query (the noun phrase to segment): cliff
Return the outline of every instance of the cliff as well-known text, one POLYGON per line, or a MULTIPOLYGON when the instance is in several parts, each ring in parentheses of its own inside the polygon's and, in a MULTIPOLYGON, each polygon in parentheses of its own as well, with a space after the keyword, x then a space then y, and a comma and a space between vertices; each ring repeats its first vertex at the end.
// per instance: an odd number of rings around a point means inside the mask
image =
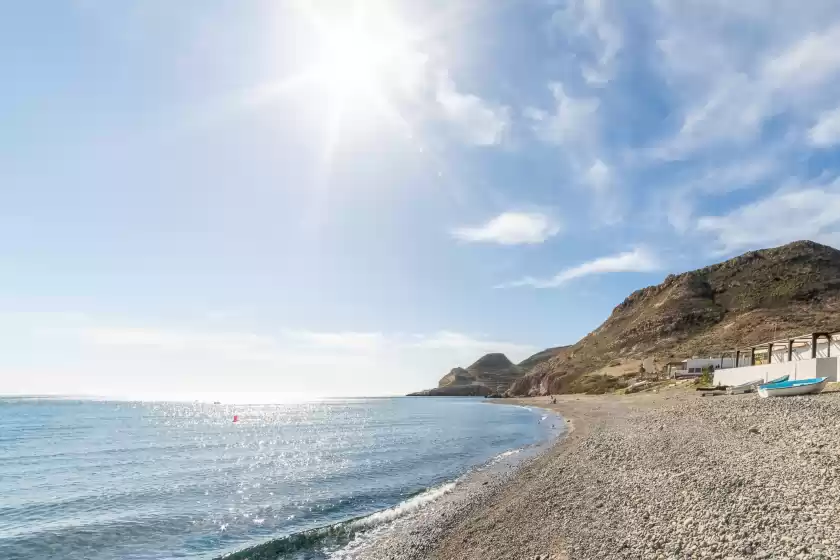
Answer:
POLYGON ((712 355, 735 348, 820 330, 833 331, 840 327, 840 251, 811 241, 800 241, 779 247, 750 252, 718 264, 666 278, 661 284, 636 291, 619 304, 605 322, 578 342, 529 367, 525 375, 515 380, 508 391, 512 396, 584 391, 580 378, 614 363, 629 360, 683 358, 692 355, 712 355))
POLYGON ((502 393, 524 374, 524 369, 514 364, 502 353, 491 353, 482 357, 467 368, 457 367, 453 369, 440 380, 437 388, 409 394, 409 396, 485 396, 495 393, 502 393))

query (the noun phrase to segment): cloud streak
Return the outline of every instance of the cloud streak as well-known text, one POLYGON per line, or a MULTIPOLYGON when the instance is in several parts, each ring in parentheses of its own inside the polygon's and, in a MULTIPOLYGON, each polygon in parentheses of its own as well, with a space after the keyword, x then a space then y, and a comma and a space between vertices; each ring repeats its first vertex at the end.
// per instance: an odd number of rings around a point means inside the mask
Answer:
POLYGON ((449 75, 443 74, 438 80, 435 98, 443 117, 450 125, 456 136, 466 143, 478 146, 491 146, 501 144, 511 124, 510 110, 507 106, 493 103, 474 94, 459 92, 449 75))
POLYGON ((573 280, 589 276, 613 273, 634 272, 652 272, 661 269, 662 265, 658 257, 652 252, 646 248, 639 247, 631 251, 598 258, 561 271, 552 277, 545 279, 526 277, 520 280, 507 283, 497 286, 499 288, 530 287, 542 289, 560 287, 573 280))
POLYGON ((782 188, 767 196, 756 199, 727 214, 701 217, 697 223, 697 231, 712 237, 718 248, 717 253, 724 254, 742 250, 763 248, 805 239, 834 244, 840 239, 836 232, 840 230, 840 178, 827 183, 803 184, 782 188))
POLYGON ((836 108, 820 114, 817 121, 809 130, 807 134, 808 139, 811 145, 820 148, 828 148, 837 145, 840 141, 840 108, 836 108))

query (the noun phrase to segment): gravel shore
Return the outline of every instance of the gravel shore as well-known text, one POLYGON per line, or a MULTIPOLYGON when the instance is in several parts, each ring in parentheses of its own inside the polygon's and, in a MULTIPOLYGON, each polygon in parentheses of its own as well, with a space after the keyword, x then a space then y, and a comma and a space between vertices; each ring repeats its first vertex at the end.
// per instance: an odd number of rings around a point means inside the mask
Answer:
POLYGON ((542 560, 660 558, 840 558, 840 393, 778 399, 759 399, 754 395, 701 398, 692 392, 672 390, 661 393, 616 397, 563 396, 554 407, 545 399, 527 399, 517 402, 555 409, 572 422, 575 429, 561 442, 511 475, 475 482, 482 488, 450 503, 441 503, 419 520, 406 520, 406 525, 365 554, 366 559, 538 559, 542 560))

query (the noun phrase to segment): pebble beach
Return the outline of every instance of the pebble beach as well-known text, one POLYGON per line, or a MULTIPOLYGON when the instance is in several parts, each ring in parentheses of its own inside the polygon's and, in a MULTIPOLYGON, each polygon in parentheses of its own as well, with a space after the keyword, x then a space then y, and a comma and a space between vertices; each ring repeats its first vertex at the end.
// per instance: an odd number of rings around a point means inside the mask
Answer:
POLYGON ((467 486, 429 509, 419 519, 410 519, 363 553, 366 559, 514 559, 518 560, 711 558, 716 559, 769 558, 840 558, 840 393, 762 400, 753 394, 702 398, 686 388, 630 396, 560 396, 555 406, 546 398, 520 399, 512 402, 553 409, 565 417, 570 429, 551 449, 518 467, 471 478, 467 486))

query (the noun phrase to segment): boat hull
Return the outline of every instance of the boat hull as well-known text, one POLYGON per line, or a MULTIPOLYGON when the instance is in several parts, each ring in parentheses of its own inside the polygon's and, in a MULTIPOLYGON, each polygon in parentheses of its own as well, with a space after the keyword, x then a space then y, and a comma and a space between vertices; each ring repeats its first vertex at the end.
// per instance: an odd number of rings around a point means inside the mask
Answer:
POLYGON ((728 394, 733 395, 748 393, 754 391, 757 386, 764 382, 762 381, 764 380, 759 379, 733 387, 728 388, 728 394))
POLYGON ((828 379, 824 377, 820 378, 801 380, 787 381, 779 383, 760 385, 758 389, 759 396, 763 398, 803 395, 817 393, 821 392, 827 383, 828 379))

